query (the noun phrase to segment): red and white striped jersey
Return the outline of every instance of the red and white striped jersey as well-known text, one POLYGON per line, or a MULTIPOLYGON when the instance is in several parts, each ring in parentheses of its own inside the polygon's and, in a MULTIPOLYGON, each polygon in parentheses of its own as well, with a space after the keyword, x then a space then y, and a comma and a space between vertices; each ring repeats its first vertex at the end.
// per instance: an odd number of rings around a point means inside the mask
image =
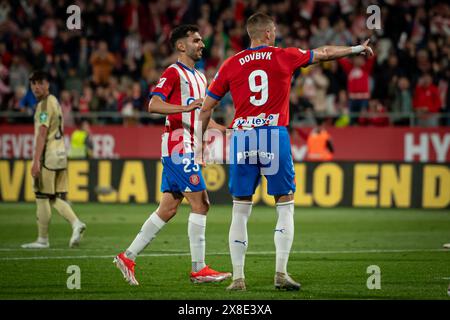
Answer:
MULTIPOLYGON (((188 105, 196 99, 204 98, 207 85, 206 77, 196 69, 192 69, 179 62, 171 65, 165 70, 156 86, 152 91, 150 96, 157 95, 170 104, 181 105, 188 105)), ((194 152, 194 146, 198 143, 198 139, 201 139, 201 125, 195 125, 199 119, 200 108, 189 112, 166 115, 165 131, 162 136, 162 140, 161 157, 169 156, 173 153, 182 154, 194 152)))

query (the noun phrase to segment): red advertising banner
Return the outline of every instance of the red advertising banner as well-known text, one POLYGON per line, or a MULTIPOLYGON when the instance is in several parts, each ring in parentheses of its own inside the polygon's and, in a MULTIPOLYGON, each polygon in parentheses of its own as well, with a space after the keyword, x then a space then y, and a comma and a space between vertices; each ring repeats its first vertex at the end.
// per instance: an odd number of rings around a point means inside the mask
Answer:
MULTIPOLYGON (((349 127, 345 128, 328 128, 327 130, 332 138, 335 149, 334 161, 394 161, 417 162, 439 162, 441 163, 450 162, 450 127, 429 128, 389 127, 380 128, 372 127, 349 127)), ((297 128, 291 136, 293 156, 295 160, 303 160, 306 153, 306 138, 310 130, 305 128, 297 128)))
MULTIPOLYGON (((446 127, 434 128, 413 128, 391 127, 382 128, 360 127, 349 127, 347 128, 329 128, 328 130, 333 140, 335 151, 334 161, 384 161, 429 162, 450 163, 450 128, 446 127)), ((147 126, 135 127, 113 126, 91 126, 94 149, 94 158, 104 159, 125 158, 141 158, 156 159, 160 157, 161 135, 163 131, 163 126, 147 126)), ((0 158, 9 159, 31 159, 33 150, 33 126, 27 125, 1 125, 0 130, 0 158)), ((299 161, 304 160, 306 153, 306 138, 310 130, 306 128, 297 128, 291 134, 293 159, 299 161)), ((70 145, 70 135, 74 128, 66 128, 65 133, 66 144, 70 145)))
MULTIPOLYGON (((91 126, 94 158, 104 159, 125 158, 143 158, 156 159, 160 158, 160 153, 161 135, 164 129, 162 126, 128 127, 120 126, 91 126)), ((32 159, 34 132, 33 126, 28 125, 6 126, 1 125, 0 128, 0 158, 11 159, 32 159)), ((66 146, 70 146, 70 136, 75 128, 64 128, 65 136, 66 146)))

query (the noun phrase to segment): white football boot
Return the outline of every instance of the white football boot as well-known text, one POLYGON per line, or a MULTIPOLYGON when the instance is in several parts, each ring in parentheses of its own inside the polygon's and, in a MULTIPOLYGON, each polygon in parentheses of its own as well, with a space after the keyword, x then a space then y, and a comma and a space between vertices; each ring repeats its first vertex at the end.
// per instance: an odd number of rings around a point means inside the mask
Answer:
POLYGON ((26 249, 44 249, 49 248, 49 243, 47 240, 46 242, 40 241, 35 241, 35 242, 24 244, 21 245, 21 248, 26 249))
POLYGON ((300 290, 301 286, 301 284, 293 280, 289 275, 284 273, 276 272, 274 279, 274 284, 276 289, 291 291, 296 291, 300 290))
POLYGON ((81 240, 83 233, 86 229, 86 224, 82 223, 83 222, 78 221, 75 227, 73 227, 73 231, 72 236, 69 243, 69 247, 72 248, 77 247, 79 244, 81 240))

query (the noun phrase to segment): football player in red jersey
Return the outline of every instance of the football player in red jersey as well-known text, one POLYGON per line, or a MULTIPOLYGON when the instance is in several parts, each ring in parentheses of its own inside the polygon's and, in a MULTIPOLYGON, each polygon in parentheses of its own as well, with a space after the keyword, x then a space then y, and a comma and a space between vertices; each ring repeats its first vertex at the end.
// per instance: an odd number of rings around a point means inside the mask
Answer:
POLYGON ((229 189, 234 198, 232 220, 229 233, 229 244, 233 270, 233 281, 228 290, 245 290, 244 271, 245 254, 248 247, 247 222, 252 210, 252 196, 263 174, 267 179, 268 193, 275 198, 278 219, 274 232, 274 239, 276 250, 276 271, 274 283, 276 288, 288 290, 300 290, 300 284, 294 281, 287 273, 287 264, 294 236, 294 207, 295 177, 287 127, 289 122, 289 98, 292 75, 296 69, 322 61, 332 60, 356 54, 373 55, 373 51, 368 45, 368 40, 361 45, 351 47, 347 46, 325 46, 312 50, 306 50, 299 48, 275 48, 276 25, 271 17, 262 13, 256 13, 247 20, 247 31, 251 40, 251 46, 226 60, 222 65, 208 89, 201 111, 200 117, 204 133, 210 120, 212 111, 222 97, 230 90, 235 106, 235 117, 231 125, 233 132, 230 150, 229 189))
MULTIPOLYGON (((162 136, 161 156, 163 167, 161 188, 162 198, 159 206, 144 223, 141 230, 126 251, 121 253, 114 258, 114 262, 130 285, 138 285, 135 275, 135 259, 147 246, 170 219, 174 217, 181 202, 185 196, 191 205, 191 211, 188 221, 188 232, 192 263, 191 281, 196 283, 211 282, 219 282, 231 277, 231 273, 215 271, 205 264, 205 239, 206 217, 209 207, 208 195, 201 171, 201 166, 194 161, 194 151, 199 141, 197 133, 202 128, 195 128, 194 124, 198 122, 199 110, 204 97, 207 83, 205 76, 194 67, 196 61, 201 59, 204 45, 197 26, 191 25, 181 25, 173 30, 171 34, 171 43, 178 53, 178 61, 167 68, 161 77, 158 83, 150 95, 149 111, 167 115, 166 119, 165 130, 162 136)), ((212 122, 213 128, 225 131, 220 125, 212 122)))

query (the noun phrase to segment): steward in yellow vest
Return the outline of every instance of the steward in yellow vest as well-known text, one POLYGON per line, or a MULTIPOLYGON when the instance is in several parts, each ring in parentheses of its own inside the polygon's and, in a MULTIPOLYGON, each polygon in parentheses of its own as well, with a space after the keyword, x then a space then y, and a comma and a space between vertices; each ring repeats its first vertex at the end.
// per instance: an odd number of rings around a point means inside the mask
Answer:
POLYGON ((90 133, 89 123, 87 120, 83 120, 80 127, 73 132, 71 136, 71 146, 69 154, 69 159, 86 159, 92 157, 92 143, 89 135, 90 133))

